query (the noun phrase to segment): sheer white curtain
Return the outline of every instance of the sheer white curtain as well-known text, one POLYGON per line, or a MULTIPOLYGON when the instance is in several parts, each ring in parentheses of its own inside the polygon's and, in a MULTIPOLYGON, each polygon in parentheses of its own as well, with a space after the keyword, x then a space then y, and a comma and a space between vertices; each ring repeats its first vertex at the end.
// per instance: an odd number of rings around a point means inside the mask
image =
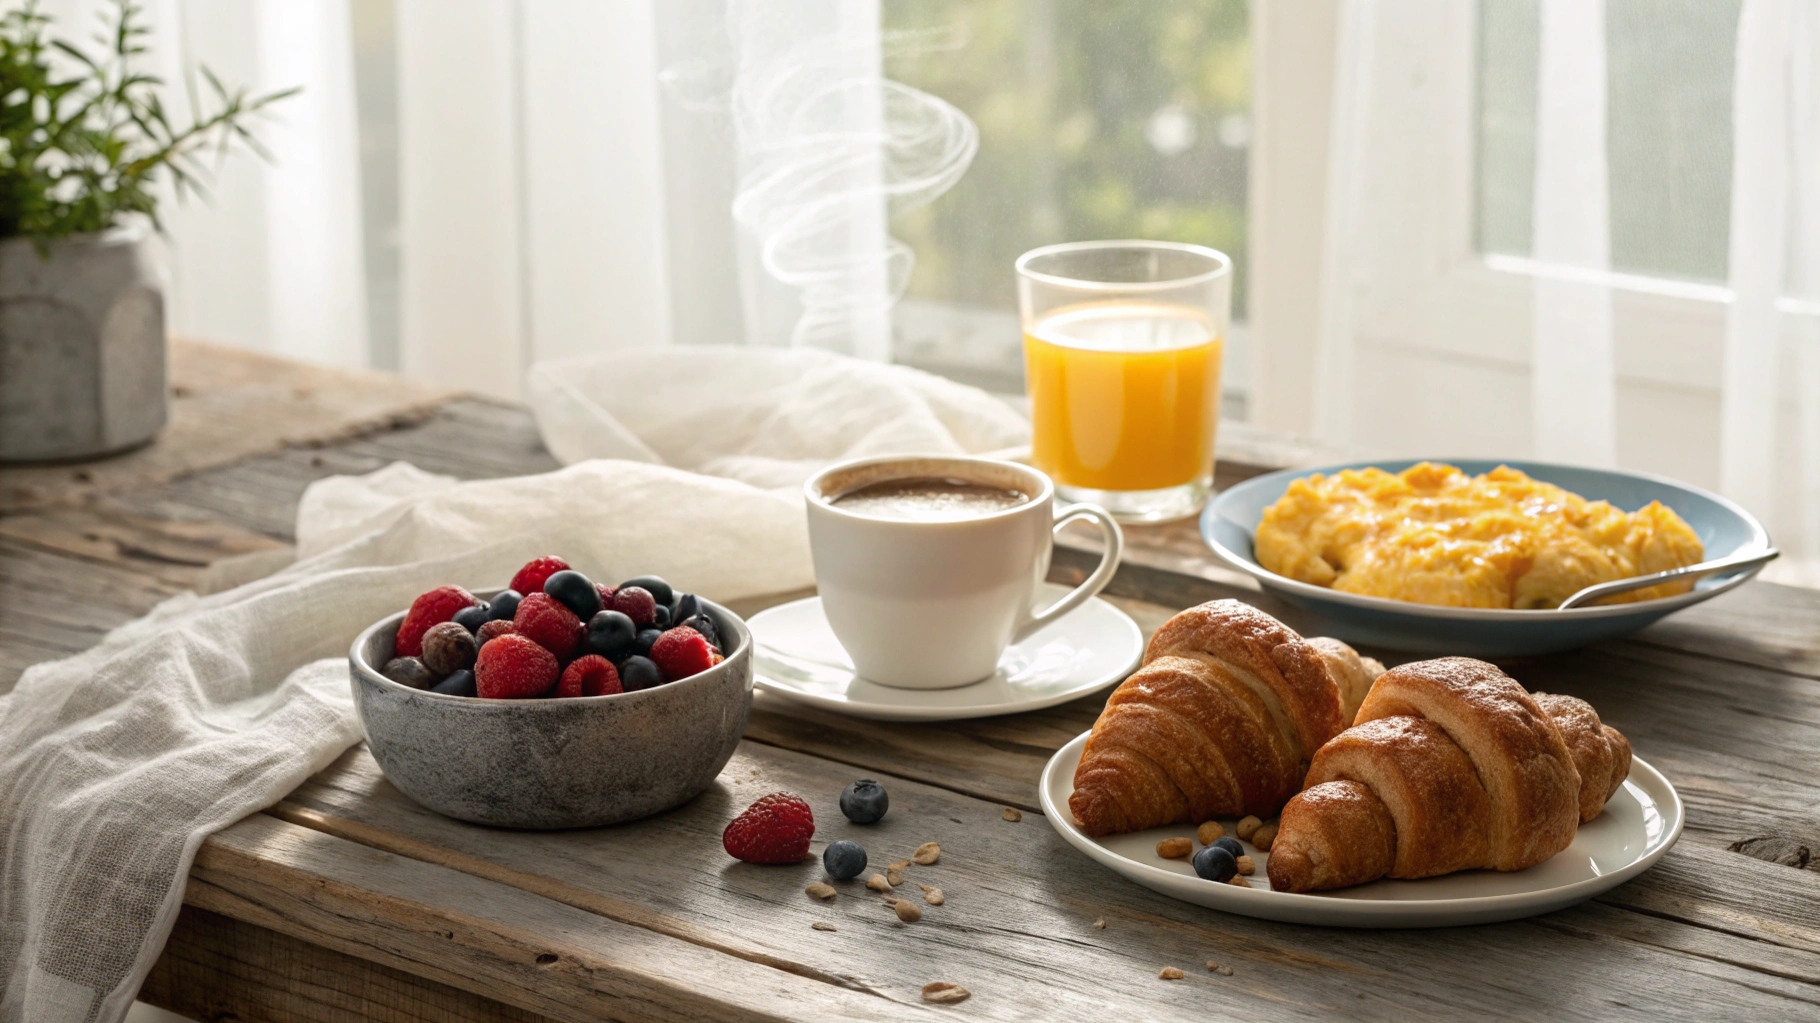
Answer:
POLYGON ((1613 271, 1611 197, 1638 182, 1610 179, 1607 14, 1602 0, 1538 0, 1531 253, 1521 258, 1479 253, 1473 218, 1478 109, 1471 102, 1478 40, 1470 6, 1442 0, 1344 0, 1339 18, 1317 365, 1310 368, 1319 439, 1371 455, 1444 454, 1522 457, 1663 471, 1723 491, 1761 516, 1789 558, 1772 574, 1816 583, 1820 548, 1820 10, 1801 0, 1744 0, 1733 67, 1729 279, 1708 284, 1613 271))

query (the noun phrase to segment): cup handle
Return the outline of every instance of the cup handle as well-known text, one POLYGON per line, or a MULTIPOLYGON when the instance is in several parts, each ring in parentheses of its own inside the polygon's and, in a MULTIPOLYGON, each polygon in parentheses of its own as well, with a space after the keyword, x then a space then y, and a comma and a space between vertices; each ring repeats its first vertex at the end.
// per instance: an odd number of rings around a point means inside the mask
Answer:
POLYGON ((1084 582, 1045 609, 1035 613, 1013 632, 1012 643, 1021 642, 1036 631, 1071 611, 1101 591, 1110 581, 1116 571, 1122 554, 1123 540, 1122 530, 1111 514, 1097 505, 1082 503, 1065 507, 1055 520, 1052 531, 1058 531, 1069 523, 1079 519, 1089 519, 1099 526, 1104 542, 1104 549, 1100 563, 1084 582))

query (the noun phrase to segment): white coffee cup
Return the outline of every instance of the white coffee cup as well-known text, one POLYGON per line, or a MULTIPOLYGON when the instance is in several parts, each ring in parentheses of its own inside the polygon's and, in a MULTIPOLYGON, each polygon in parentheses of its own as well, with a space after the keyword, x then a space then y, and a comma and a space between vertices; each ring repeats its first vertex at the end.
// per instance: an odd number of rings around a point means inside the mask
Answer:
POLYGON ((862 678, 884 685, 912 689, 944 689, 972 683, 993 675, 1007 645, 1023 640, 1100 592, 1115 573, 1122 549, 1121 528, 1105 510, 1087 503, 1054 509, 1052 483, 1044 473, 1018 463, 960 456, 885 456, 847 462, 826 469, 805 483, 810 541, 818 589, 826 618, 862 678), (1026 498, 1012 507, 965 518, 926 521, 858 514, 835 503, 843 496, 870 485, 901 480, 950 480, 1017 492, 1026 498), (1104 536, 1104 554, 1093 574, 1067 595, 1039 612, 1033 605, 1050 565, 1053 530, 1079 518, 1094 521, 1104 536))

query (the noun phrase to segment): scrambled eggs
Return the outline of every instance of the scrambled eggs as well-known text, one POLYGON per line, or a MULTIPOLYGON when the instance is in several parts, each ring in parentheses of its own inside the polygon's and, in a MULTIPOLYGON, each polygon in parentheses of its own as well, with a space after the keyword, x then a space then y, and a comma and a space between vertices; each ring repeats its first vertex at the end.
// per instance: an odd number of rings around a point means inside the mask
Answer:
MULTIPOLYGON (((1603 501, 1592 501, 1504 466, 1474 478, 1452 466, 1424 462, 1395 475, 1374 467, 1297 479, 1264 514, 1255 534, 1258 563, 1278 575, 1347 592, 1442 606, 1531 609, 1550 608, 1585 586, 1697 563, 1703 558, 1703 544, 1686 522, 1658 501, 1629 514, 1603 501)), ((1603 603, 1649 600, 1687 591, 1692 583, 1679 581, 1608 598, 1603 603)))

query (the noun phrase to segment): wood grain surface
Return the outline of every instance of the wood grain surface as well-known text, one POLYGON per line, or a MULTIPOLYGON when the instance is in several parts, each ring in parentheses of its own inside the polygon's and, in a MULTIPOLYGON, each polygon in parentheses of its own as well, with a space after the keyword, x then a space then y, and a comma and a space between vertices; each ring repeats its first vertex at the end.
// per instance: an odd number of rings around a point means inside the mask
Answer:
MULTIPOLYGON (((932 725, 865 722, 759 697, 740 751, 711 791, 675 812, 619 828, 536 834, 474 828, 425 812, 394 791, 359 747, 278 805, 207 842, 193 871, 186 914, 145 991, 146 999, 203 1020, 904 1019, 946 1014, 993 1019, 1359 1018, 1820 1019, 1820 592, 1753 583, 1625 639, 1585 651, 1503 663, 1526 686, 1584 696, 1678 787, 1689 808, 1687 833, 1657 868, 1588 904, 1531 921, 1439 931, 1349 931, 1257 922, 1178 903, 1127 883, 1069 850, 1036 811, 1034 782, 1051 753, 1093 723, 1104 694, 1032 714, 932 725), (721 827, 748 800, 776 788, 802 792, 817 810, 817 843, 854 836, 880 865, 934 839, 944 856, 907 879, 941 886, 948 899, 907 925, 856 882, 825 904, 803 895, 817 865, 759 869, 730 860, 718 847, 721 827), (871 829, 848 825, 834 807, 839 788, 861 774, 881 778, 893 794, 891 815, 871 829), (960 983, 974 994, 956 1006, 926 1006, 917 992, 935 980, 960 983), (1185 980, 1158 980, 1163 966, 1182 968, 1185 980)), ((553 468, 523 410, 458 398, 409 423, 368 425, 321 447, 283 446, 176 476, 0 515, 0 693, 31 663, 88 647, 107 629, 202 581, 219 559, 283 551, 302 488, 326 474, 370 471, 398 458, 466 479, 553 468)), ((1314 634, 1322 623, 1277 603, 1206 555, 1190 526, 1131 530, 1129 557, 1107 593, 1149 631, 1176 609, 1220 596, 1247 599, 1314 634)), ((1057 553, 1053 578, 1077 579, 1095 559, 1071 538, 1057 553)), ((1228 464, 1226 480, 1254 470, 1228 464)))

